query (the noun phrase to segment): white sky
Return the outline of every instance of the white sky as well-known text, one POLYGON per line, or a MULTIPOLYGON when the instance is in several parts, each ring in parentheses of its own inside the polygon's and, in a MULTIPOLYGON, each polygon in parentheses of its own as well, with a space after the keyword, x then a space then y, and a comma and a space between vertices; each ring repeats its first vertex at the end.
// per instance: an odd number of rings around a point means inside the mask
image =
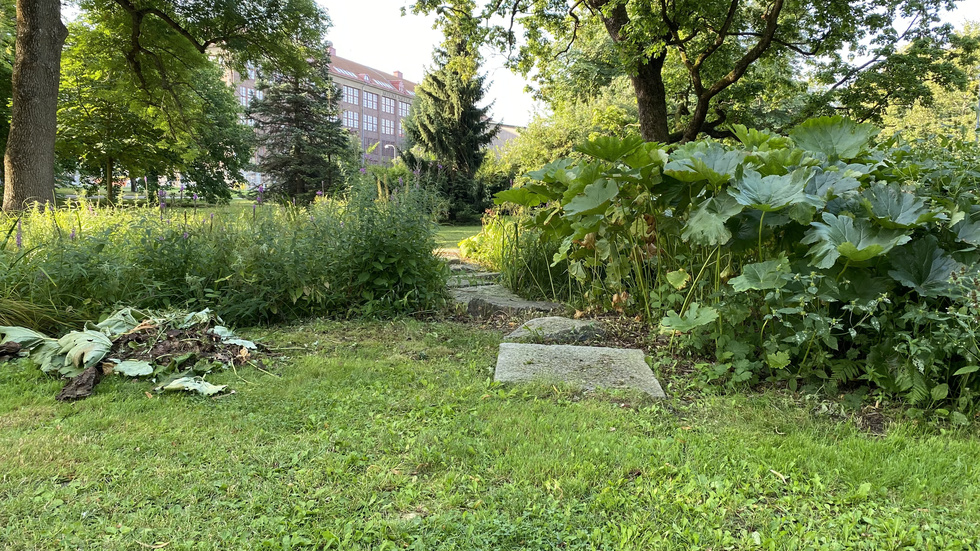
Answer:
MULTIPOLYGON (((431 65, 433 47, 442 41, 442 33, 431 28, 436 16, 401 15, 401 7, 411 8, 412 0, 318 0, 328 11, 333 25, 328 34, 340 56, 386 72, 401 70, 407 79, 417 83, 421 81, 427 66, 431 65)), ((499 122, 517 125, 526 125, 534 109, 534 101, 523 90, 526 84, 522 78, 503 68, 503 57, 498 53, 485 52, 484 71, 491 83, 487 96, 493 102, 492 117, 499 122)), ((980 21, 980 0, 959 0, 957 9, 943 19, 960 29, 966 21, 980 21)))

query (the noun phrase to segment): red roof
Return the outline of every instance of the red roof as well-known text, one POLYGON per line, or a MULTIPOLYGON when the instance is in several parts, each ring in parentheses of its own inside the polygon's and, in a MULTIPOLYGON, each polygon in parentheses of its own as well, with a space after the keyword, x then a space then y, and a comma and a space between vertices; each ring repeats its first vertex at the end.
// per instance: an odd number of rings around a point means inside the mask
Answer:
POLYGON ((416 84, 398 76, 380 71, 333 54, 331 58, 330 70, 334 73, 345 77, 360 80, 371 85, 406 95, 413 95, 416 84))

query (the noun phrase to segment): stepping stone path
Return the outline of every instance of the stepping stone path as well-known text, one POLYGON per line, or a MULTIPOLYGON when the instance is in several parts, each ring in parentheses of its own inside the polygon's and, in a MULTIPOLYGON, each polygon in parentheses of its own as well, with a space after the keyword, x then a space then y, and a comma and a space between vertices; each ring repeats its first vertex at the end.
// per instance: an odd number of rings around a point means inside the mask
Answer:
POLYGON ((605 332, 596 321, 588 320, 577 320, 555 316, 535 318, 526 322, 517 329, 503 338, 507 342, 562 343, 580 342, 605 337, 605 332))
MULTIPOLYGON (((568 383, 590 390, 600 387, 639 390, 655 398, 666 398, 665 393, 646 361, 643 350, 600 347, 576 346, 565 344, 527 344, 516 342, 505 342, 500 345, 494 379, 501 382, 513 382, 546 381, 568 383)), ((452 274, 447 282, 456 303, 465 304, 468 312, 472 317, 483 318, 498 314, 515 315, 537 312, 552 314, 568 311, 567 307, 559 303, 525 300, 497 283, 500 274, 484 271, 477 265, 462 261, 458 258, 448 258, 452 274)), ((503 339, 510 341, 531 341, 547 343, 581 342, 604 337, 604 332, 597 322, 586 320, 574 320, 553 315, 530 320, 503 339)))
POLYGON ((638 389, 655 398, 666 398, 665 393, 645 361, 645 355, 642 350, 584 346, 501 343, 499 350, 494 379, 501 382, 523 382, 538 381, 572 383, 589 390, 599 387, 629 389, 638 389))

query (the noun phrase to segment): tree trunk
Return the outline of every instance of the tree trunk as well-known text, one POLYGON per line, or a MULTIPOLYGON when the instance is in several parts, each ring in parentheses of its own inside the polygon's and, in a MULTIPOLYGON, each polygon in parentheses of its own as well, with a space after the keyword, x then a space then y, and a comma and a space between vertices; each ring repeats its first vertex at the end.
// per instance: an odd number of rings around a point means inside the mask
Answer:
POLYGON ((55 141, 57 124, 56 114, 59 88, 61 51, 68 32, 61 20, 59 0, 17 0, 16 12, 17 20, 16 52, 12 77, 12 102, 10 130, 4 158, 5 181, 3 211, 21 210, 28 202, 54 200, 55 141))
POLYGON ((644 140, 667 143, 669 139, 669 118, 666 101, 666 92, 662 72, 667 53, 665 48, 662 53, 654 56, 646 63, 638 66, 636 75, 630 77, 637 101, 639 122, 641 135, 644 140))

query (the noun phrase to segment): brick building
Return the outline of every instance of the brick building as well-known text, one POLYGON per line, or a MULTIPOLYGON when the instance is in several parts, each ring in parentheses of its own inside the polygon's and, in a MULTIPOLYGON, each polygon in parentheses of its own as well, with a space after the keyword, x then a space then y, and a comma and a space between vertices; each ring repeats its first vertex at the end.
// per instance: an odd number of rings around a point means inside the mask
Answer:
POLYGON ((405 80, 403 74, 399 71, 388 74, 336 55, 335 49, 331 47, 330 52, 331 61, 330 72, 333 81, 341 90, 341 114, 343 125, 358 136, 365 153, 365 161, 377 164, 393 161, 404 137, 404 120, 408 115, 414 96, 415 83, 405 80))

